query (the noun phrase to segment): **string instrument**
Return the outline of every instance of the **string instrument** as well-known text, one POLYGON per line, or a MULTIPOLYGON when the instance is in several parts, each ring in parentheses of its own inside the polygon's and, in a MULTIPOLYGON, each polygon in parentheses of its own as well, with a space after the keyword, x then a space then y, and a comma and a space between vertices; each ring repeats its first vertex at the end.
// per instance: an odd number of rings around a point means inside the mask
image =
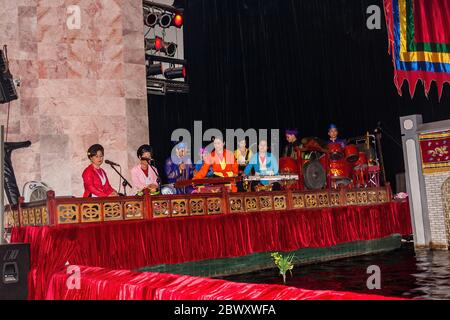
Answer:
POLYGON ((220 177, 216 178, 211 178, 195 179, 181 180, 176 182, 175 185, 176 188, 182 188, 188 186, 193 186, 209 184, 215 185, 226 184, 235 183, 242 180, 242 177, 220 177))
POLYGON ((252 176, 244 177, 243 180, 246 181, 294 181, 299 179, 299 178, 297 174, 285 174, 281 175, 266 175, 252 176))

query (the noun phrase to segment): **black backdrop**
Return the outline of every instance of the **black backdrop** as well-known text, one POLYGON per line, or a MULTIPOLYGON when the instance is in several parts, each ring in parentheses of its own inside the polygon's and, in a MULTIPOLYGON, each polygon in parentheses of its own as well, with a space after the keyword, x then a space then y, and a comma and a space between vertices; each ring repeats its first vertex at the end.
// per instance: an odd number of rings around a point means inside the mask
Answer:
MULTIPOLYGON (((428 100, 424 95, 423 86, 419 84, 414 99, 410 98, 406 82, 403 87, 403 97, 399 96, 393 82, 393 70, 392 59, 388 54, 386 28, 383 13, 382 30, 368 30, 366 26, 366 8, 375 3, 383 11, 382 0, 187 0, 184 40, 185 56, 188 60, 187 68, 191 92, 186 95, 149 96, 150 141, 155 151, 155 157, 160 165, 171 150, 170 135, 175 128, 185 128, 192 130, 194 120, 203 120, 203 129, 210 128, 275 128, 298 127, 301 136, 318 136, 327 138, 327 125, 332 121, 340 127, 340 137, 354 137, 374 130, 378 121, 400 142, 399 116, 421 113, 426 122, 450 118, 450 89, 447 84, 441 101, 437 101, 437 89, 433 83, 428 100)), ((388 179, 394 183, 396 173, 404 171, 402 150, 384 134, 383 147, 388 179)))

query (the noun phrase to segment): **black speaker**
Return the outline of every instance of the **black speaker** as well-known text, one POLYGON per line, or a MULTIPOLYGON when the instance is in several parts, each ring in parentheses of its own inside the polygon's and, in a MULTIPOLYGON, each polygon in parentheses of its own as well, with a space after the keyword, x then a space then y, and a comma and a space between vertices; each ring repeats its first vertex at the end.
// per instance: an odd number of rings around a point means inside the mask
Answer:
POLYGON ((7 76, 0 76, 0 104, 9 102, 18 99, 18 97, 14 82, 14 81, 10 75, 5 75, 7 76))
POLYGON ((30 253, 29 244, 16 243, 18 244, 6 244, 0 245, 0 300, 26 300, 28 293, 28 275, 30 267, 30 253))

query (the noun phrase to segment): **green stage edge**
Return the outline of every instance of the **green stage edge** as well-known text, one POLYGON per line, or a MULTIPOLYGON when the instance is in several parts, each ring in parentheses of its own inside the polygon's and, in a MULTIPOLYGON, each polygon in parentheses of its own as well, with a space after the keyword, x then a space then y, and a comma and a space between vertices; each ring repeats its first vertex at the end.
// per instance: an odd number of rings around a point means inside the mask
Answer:
MULTIPOLYGON (((194 261, 178 264, 167 264, 145 267, 137 270, 141 272, 157 272, 184 275, 207 277, 217 277, 241 274, 267 269, 276 268, 268 251, 239 257, 223 258, 194 261)), ((322 248, 305 248, 289 252, 282 252, 282 254, 287 254, 291 253, 295 254, 295 265, 302 265, 328 261, 351 257, 384 252, 394 250, 400 248, 402 237, 397 233, 387 237, 373 240, 349 242, 330 247, 322 248)))

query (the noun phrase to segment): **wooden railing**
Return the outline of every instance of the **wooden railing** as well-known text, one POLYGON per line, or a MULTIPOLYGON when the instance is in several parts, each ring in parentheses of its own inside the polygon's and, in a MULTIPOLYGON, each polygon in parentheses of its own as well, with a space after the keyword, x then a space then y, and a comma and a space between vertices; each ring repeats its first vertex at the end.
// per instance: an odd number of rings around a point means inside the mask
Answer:
POLYGON ((164 195, 150 196, 147 191, 144 196, 124 197, 95 198, 56 197, 53 191, 47 192, 47 200, 29 203, 24 203, 22 198, 17 206, 5 206, 5 228, 28 226, 61 225, 111 222, 118 221, 160 219, 196 216, 213 216, 223 214, 239 214, 258 211, 282 211, 296 209, 315 209, 331 207, 361 205, 371 205, 389 202, 393 199, 390 186, 385 187, 343 190, 298 191, 294 190, 265 192, 233 193, 212 193, 181 195, 164 195))

